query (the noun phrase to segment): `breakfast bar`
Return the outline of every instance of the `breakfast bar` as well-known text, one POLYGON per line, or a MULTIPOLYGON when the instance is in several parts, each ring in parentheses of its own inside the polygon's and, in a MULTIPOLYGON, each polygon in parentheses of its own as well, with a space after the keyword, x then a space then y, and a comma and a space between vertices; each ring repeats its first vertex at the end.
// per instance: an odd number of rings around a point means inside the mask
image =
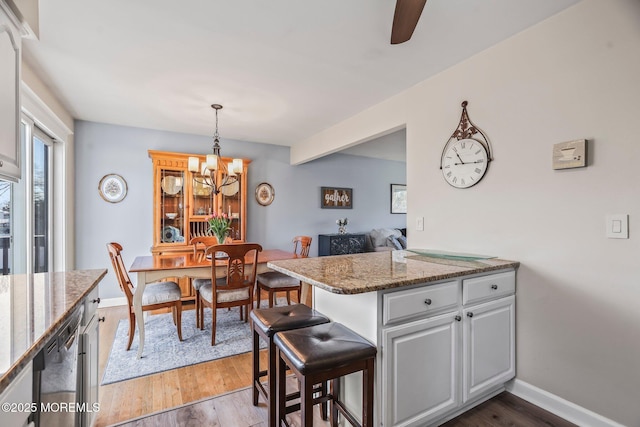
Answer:
MULTIPOLYGON (((275 261, 267 264, 271 268, 299 279, 313 288, 313 308, 337 322, 342 323, 377 346, 374 425, 395 426, 417 426, 440 424, 504 390, 504 384, 515 376, 515 280, 519 262, 478 255, 448 253, 440 251, 417 250, 382 252, 275 261)), ((347 377, 342 388, 347 405, 354 409, 359 407, 361 398, 360 379, 347 377)))

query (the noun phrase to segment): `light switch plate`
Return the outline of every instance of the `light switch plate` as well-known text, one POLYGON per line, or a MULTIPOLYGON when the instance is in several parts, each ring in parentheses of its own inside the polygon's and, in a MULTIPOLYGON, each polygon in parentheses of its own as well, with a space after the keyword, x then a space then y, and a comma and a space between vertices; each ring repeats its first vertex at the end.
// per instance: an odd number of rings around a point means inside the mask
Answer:
POLYGON ((610 214, 606 216, 606 238, 624 239, 629 239, 628 226, 628 214, 610 214))
POLYGON ((416 230, 419 231, 424 231, 424 217, 417 217, 416 222, 416 230))

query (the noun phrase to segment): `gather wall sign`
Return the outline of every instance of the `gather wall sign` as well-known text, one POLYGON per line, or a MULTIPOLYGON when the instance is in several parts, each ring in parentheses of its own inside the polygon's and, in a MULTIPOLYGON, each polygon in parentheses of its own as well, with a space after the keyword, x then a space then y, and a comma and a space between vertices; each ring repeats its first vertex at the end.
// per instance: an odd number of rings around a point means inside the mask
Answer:
POLYGON ((353 205, 353 192, 352 188, 321 187, 321 208, 326 209, 352 209, 353 205))

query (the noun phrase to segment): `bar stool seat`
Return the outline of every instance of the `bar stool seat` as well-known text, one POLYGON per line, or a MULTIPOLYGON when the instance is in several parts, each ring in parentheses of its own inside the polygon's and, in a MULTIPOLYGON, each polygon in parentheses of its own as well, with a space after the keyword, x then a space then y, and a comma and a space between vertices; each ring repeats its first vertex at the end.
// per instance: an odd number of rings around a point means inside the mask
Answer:
POLYGON ((327 317, 303 304, 295 304, 265 309, 255 309, 251 311, 250 316, 253 333, 253 378, 252 382, 253 396, 253 405, 257 406, 259 394, 267 401, 269 426, 276 426, 276 362, 277 362, 275 345, 273 341, 274 334, 280 332, 327 323, 330 321, 327 317), (267 343, 268 369, 260 371, 259 363, 260 337, 267 343), (268 391, 261 382, 263 376, 267 376, 268 391))
POLYGON ((331 426, 338 426, 338 411, 354 426, 373 426, 373 406, 374 368, 377 348, 368 341, 347 327, 339 323, 332 322, 299 329, 276 333, 274 339, 279 361, 277 366, 278 372, 277 384, 278 402, 278 422, 284 419, 286 414, 286 369, 288 365, 300 383, 301 424, 308 427, 313 426, 313 404, 331 401, 331 426), (339 399, 340 388, 339 383, 340 377, 359 371, 363 371, 363 405, 362 424, 360 424, 339 399), (314 397, 313 385, 331 380, 331 390, 329 395, 314 397))

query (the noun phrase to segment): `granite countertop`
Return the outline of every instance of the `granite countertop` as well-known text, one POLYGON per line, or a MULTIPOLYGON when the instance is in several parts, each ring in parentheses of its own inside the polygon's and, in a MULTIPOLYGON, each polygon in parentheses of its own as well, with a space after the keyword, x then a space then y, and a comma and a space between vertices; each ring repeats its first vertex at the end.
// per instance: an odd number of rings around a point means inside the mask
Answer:
POLYGON ((518 268, 519 262, 505 260, 496 258, 472 260, 446 259, 421 255, 406 251, 388 251, 323 257, 286 260, 269 262, 268 267, 330 292, 340 294, 354 294, 377 291, 415 284, 433 282, 456 277, 498 270, 518 268))
POLYGON ((58 330, 67 317, 81 304, 84 298, 100 281, 107 273, 107 269, 98 269, 51 273, 41 273, 26 275, 12 275, 0 276, 0 394, 15 377, 58 330))

